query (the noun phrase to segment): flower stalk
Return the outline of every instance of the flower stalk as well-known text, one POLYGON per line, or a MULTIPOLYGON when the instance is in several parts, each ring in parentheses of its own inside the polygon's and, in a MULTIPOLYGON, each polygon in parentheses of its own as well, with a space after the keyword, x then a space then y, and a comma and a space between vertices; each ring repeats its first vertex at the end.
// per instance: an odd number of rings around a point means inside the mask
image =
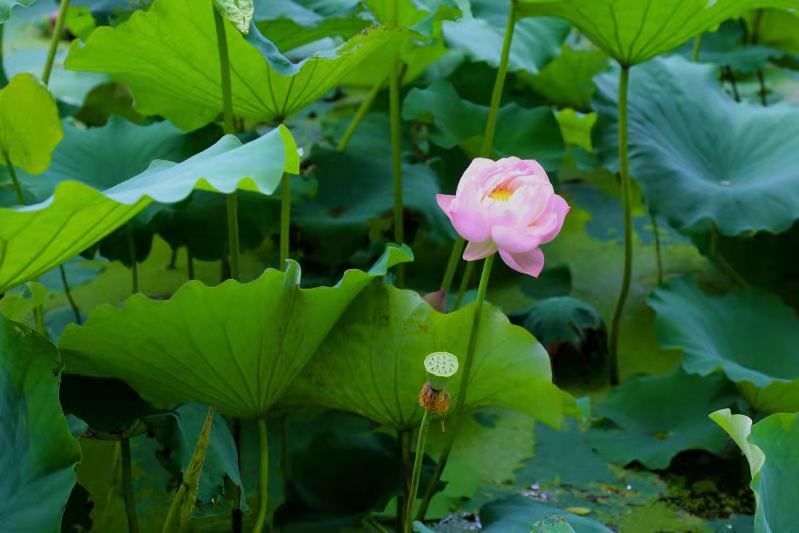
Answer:
MULTIPOLYGON (((456 424, 465 404, 478 337, 482 311, 495 253, 485 258, 478 288, 469 339, 455 405, 452 426, 456 424)), ((421 504, 416 516, 418 520, 423 520, 442 474, 446 466, 456 435, 455 427, 452 427, 439 456, 435 472, 425 489, 421 504)))
POLYGON ((410 488, 407 500, 403 532, 408 533, 412 532, 414 517, 413 510, 420 483, 422 466, 430 420, 433 415, 439 415, 443 418, 448 412, 451 398, 446 389, 447 382, 458 370, 458 360, 456 356, 447 352, 435 352, 428 355, 424 362, 428 377, 420 392, 418 401, 424 412, 419 428, 410 488))
POLYGON ((366 97, 361 103, 339 142, 336 149, 340 152, 344 151, 360 125, 369 111, 377 95, 385 83, 385 79, 382 79, 372 87, 366 97))
MULTIPOLYGON (((231 76, 230 71, 230 61, 224 19, 212 2, 211 6, 214 14, 214 18, 220 66, 220 73, 223 109, 223 130, 225 134, 235 134, 235 127, 233 110, 231 76)), ((227 214, 229 261, 231 279, 240 280, 240 252, 238 218, 238 203, 235 191, 228 195, 226 204, 227 214)))
POLYGON ((135 500, 133 488, 131 456, 130 439, 126 436, 120 440, 121 448, 122 474, 122 480, 123 496, 126 512, 129 533, 138 533, 138 522, 136 513, 135 500))
POLYGON ((261 418, 258 422, 259 448, 258 502, 258 512, 255 524, 253 528, 253 533, 261 533, 264 529, 267 520, 268 502, 269 459, 269 447, 267 426, 265 419, 261 418))
POLYGON ((58 15, 55 24, 42 77, 43 82, 47 87, 50 79, 58 46, 62 36, 67 12, 70 4, 70 0, 61 0, 58 15))
MULTIPOLYGON (((495 78, 487 119, 480 151, 480 157, 489 157, 492 153, 498 113, 508 69, 510 53, 516 20, 516 0, 510 0, 510 9, 504 35, 503 42, 497 74, 495 78)), ((465 244, 465 240, 459 235, 453 244, 450 256, 440 288, 444 296, 449 293, 465 244)))
POLYGON ((629 293, 633 264, 632 205, 628 153, 628 118, 629 66, 622 65, 620 77, 618 107, 618 135, 620 170, 620 179, 624 216, 624 260, 622 280, 619 294, 612 317, 609 340, 610 372, 611 385, 619 384, 618 365, 618 346, 622 313, 629 293))

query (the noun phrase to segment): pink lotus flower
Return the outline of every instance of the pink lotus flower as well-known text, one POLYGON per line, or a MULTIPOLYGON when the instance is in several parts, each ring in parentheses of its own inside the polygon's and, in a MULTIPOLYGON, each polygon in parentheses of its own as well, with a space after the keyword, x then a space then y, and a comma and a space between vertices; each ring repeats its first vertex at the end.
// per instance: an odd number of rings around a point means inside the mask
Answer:
POLYGON ((475 158, 460 180, 455 195, 437 195, 438 204, 450 219, 455 229, 468 243, 463 255, 463 260, 472 261, 482 259, 498 251, 503 261, 514 270, 537 278, 544 266, 544 254, 539 247, 553 240, 561 230, 566 215, 570 208, 564 199, 556 194, 544 169, 535 161, 511 157, 494 161, 482 158, 475 158))

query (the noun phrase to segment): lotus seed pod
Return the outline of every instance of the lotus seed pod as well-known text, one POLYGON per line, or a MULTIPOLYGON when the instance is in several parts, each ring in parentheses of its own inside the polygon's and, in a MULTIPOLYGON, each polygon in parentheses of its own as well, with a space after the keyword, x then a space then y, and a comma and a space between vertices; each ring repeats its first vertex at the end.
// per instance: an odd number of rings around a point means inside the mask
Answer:
POLYGON ((447 413, 450 405, 451 398, 449 394, 446 390, 434 388, 429 381, 425 383, 419 395, 419 403, 421 407, 430 413, 438 414, 442 416, 447 413))
POLYGON ((233 23, 237 30, 243 34, 248 34, 250 25, 254 12, 254 7, 253 0, 214 0, 215 6, 224 17, 233 23))
POLYGON ((425 357, 424 363, 431 385, 436 389, 443 389, 449 379, 458 372, 459 364, 456 356, 448 352, 434 352, 425 357))

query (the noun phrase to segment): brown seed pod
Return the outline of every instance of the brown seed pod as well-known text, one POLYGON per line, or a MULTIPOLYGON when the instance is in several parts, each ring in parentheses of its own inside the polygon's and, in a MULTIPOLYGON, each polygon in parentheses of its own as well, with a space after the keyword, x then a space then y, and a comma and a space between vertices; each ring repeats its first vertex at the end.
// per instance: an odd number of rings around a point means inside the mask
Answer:
POLYGON ((438 414, 442 416, 446 414, 450 406, 450 402, 451 398, 449 394, 446 390, 438 390, 434 388, 429 381, 425 383, 419 395, 419 405, 429 413, 438 414))

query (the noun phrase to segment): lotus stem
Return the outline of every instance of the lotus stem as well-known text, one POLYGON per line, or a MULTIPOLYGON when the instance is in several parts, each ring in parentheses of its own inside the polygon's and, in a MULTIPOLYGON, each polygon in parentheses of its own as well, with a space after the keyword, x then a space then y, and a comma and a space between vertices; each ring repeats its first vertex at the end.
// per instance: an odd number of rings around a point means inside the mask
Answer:
POLYGON ((291 189, 290 176, 285 172, 282 177, 281 205, 280 222, 280 270, 285 271, 289 257, 290 249, 290 230, 291 208, 291 189))
MULTIPOLYGON (((235 123, 233 111, 232 91, 230 69, 230 60, 226 36, 225 21, 212 2, 211 7, 213 11, 220 65, 220 74, 223 109, 223 130, 225 134, 235 134, 235 123)), ((238 203, 235 191, 227 195, 227 203, 228 248, 230 271, 230 277, 236 280, 240 280, 240 252, 238 218, 238 203)))
POLYGON ((258 485, 258 495, 259 505, 258 512, 255 524, 253 528, 253 533, 262 533, 267 520, 268 500, 269 460, 269 447, 267 426, 265 419, 261 418, 258 422, 259 446, 260 453, 258 485))
POLYGON ((621 189, 624 214, 624 259, 623 272, 620 290, 612 318, 609 341, 610 371, 611 385, 619 384, 618 365, 618 345, 622 313, 628 296, 631 280, 633 261, 631 186, 629 172, 628 149, 628 113, 627 104, 629 88, 629 66, 622 65, 620 77, 618 109, 618 135, 621 189))
MULTIPOLYGON (((493 152, 493 144, 496 128, 496 124, 509 64, 509 59, 516 22, 516 0, 510 0, 509 14, 505 30, 498 69, 494 83, 483 138, 479 155, 483 157, 490 157, 493 152)), ((449 291, 459 259, 463 251, 466 242, 459 236, 454 242, 447 267, 441 285, 441 289, 445 295, 449 291)))
POLYGON ((657 284, 662 285, 664 277, 663 270, 662 255, 659 226, 658 227, 656 216, 654 212, 650 210, 650 217, 652 225, 655 247, 657 274, 657 284))
POLYGON ((125 228, 127 244, 128 244, 129 259, 131 263, 132 287, 132 294, 139 292, 139 273, 136 252, 135 242, 132 225, 128 223, 125 228))
POLYGON ((4 31, 5 23, 0 26, 0 87, 3 87, 8 84, 8 79, 5 73, 3 57, 3 45, 4 31))
MULTIPOLYGON (((57 48, 62 36, 66 15, 71 0, 62 0, 60 4, 59 12, 54 29, 45 65, 42 76, 42 80, 45 86, 48 86, 51 75, 57 48)), ((76 323, 80 325, 82 322, 80 312, 78 307, 72 296, 71 291, 64 266, 61 264, 58 268, 66 297, 75 317, 76 323)), ((2 71, 2 40, 0 37, 0 71, 2 71)), ((5 78, 4 72, 0 72, 0 78, 5 78)), ((2 27, 0 27, 0 36, 2 36, 2 27)))
POLYGON ((469 286, 473 277, 475 267, 473 262, 468 262, 464 271, 458 291, 458 293, 454 305, 453 309, 458 310, 462 303, 469 286))
POLYGON ((412 529, 414 517, 413 516, 414 504, 418 490, 421 474, 423 458, 425 453, 426 439, 429 426, 430 416, 429 412, 425 410, 420 424, 415 453, 411 483, 406 508, 404 530, 405 533, 410 533, 412 529))
POLYGON ((449 292, 466 243, 464 239, 458 235, 455 240, 452 247, 443 279, 440 288, 445 298, 449 292))
MULTIPOLYGON (((402 68, 400 58, 395 58, 394 63, 391 69, 389 85, 391 154, 393 183, 393 206, 394 240, 397 244, 402 244, 404 240, 404 206, 403 191, 402 158, 401 122, 400 109, 400 76, 402 68)), ((402 287, 404 280, 404 270, 401 264, 397 271, 398 281, 397 285, 402 287)))
POLYGON ((484 157, 489 157, 493 151, 493 142, 495 133, 497 118, 501 101, 509 63, 509 57, 511 49, 516 20, 516 0, 511 0, 508 18, 505 31, 498 70, 493 87, 490 105, 480 153, 484 157))
POLYGON ((337 146, 338 151, 344 151, 365 117, 368 113, 377 95, 380 91, 386 80, 382 79, 372 87, 366 97, 360 105, 339 142, 337 146))
POLYGON ((698 34, 694 40, 691 56, 691 62, 696 63, 699 61, 700 54, 701 52, 702 34, 698 34))
POLYGON ((58 46, 62 36, 67 12, 70 4, 70 0, 61 0, 58 15, 56 20, 44 69, 42 76, 42 80, 45 85, 49 85, 49 80, 51 75, 58 46))
POLYGON ((19 205, 25 205, 25 200, 21 185, 18 179, 15 168, 11 159, 7 151, 3 150, 3 154, 4 160, 11 178, 13 187, 16 194, 17 200, 19 205))
POLYGON ((138 523, 136 513, 135 499, 132 482, 131 453, 130 442, 128 437, 124 437, 120 440, 121 448, 123 497, 125 506, 129 533, 138 533, 138 523))
POLYGON ((481 315, 495 254, 487 257, 484 261, 476 298, 471 329, 464 361, 456 400, 449 432, 442 450, 433 476, 427 485, 416 518, 423 521, 442 474, 446 466, 456 435, 456 426, 465 404, 478 339, 481 315))

